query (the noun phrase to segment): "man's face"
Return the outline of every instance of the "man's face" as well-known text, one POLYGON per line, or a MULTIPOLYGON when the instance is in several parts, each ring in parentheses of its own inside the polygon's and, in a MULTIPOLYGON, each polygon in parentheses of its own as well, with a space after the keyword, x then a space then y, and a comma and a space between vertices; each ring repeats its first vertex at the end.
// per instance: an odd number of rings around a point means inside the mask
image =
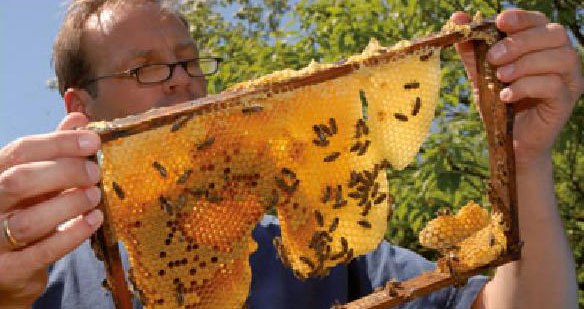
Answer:
MULTIPOLYGON (((102 13, 89 19, 86 26, 87 35, 83 43, 88 50, 88 59, 92 64, 97 77, 107 74, 116 73, 147 64, 173 62, 199 56, 194 42, 189 36, 186 27, 176 16, 160 11, 160 7, 151 3, 146 3, 135 5, 122 2, 114 7, 105 8, 102 13)), ((156 84, 140 85, 134 77, 107 78, 97 81, 97 96, 87 103, 85 112, 91 120, 109 120, 143 112, 153 107, 167 106, 206 96, 206 80, 202 77, 191 78, 181 66, 176 66, 170 80, 156 84)))

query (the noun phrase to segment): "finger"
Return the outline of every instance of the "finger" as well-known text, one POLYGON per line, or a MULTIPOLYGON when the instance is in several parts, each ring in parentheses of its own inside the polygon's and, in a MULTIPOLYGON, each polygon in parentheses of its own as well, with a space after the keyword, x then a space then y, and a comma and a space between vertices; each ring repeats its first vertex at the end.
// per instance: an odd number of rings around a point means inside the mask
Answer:
POLYGON ((0 174, 0 213, 5 213, 16 205, 21 201, 45 193, 62 191, 70 188, 81 187, 90 187, 99 181, 100 177, 100 172, 96 163, 87 160, 76 158, 64 158, 51 161, 45 161, 22 164, 11 168, 0 174))
POLYGON ((103 213, 98 209, 94 209, 88 214, 76 219, 64 230, 57 232, 37 243, 26 248, 21 251, 19 262, 21 268, 30 269, 30 271, 37 271, 45 268, 72 251, 80 245, 94 233, 99 227, 103 221, 103 213))
POLYGON ((530 11, 519 9, 510 9, 503 12, 497 16, 496 21, 496 25, 498 29, 508 34, 510 34, 525 30, 529 28, 540 26, 549 23, 549 19, 543 13, 536 11, 530 11))
MULTIPOLYGON (((470 40, 465 42, 455 44, 455 47, 463 62, 467 75, 471 81, 475 81, 476 71, 476 63, 473 44, 470 40)), ((450 20, 457 24, 465 24, 469 23, 473 20, 470 15, 464 12, 456 12, 450 16, 450 20)))
POLYGON ((493 45, 488 52, 488 59, 491 64, 496 65, 502 65, 510 62, 525 54, 536 51, 561 47, 570 45, 570 41, 564 26, 557 24, 552 23, 541 26, 532 28, 516 33, 505 38, 493 45))
POLYGON ((567 95, 566 94, 566 88, 564 83, 560 76, 555 74, 527 76, 518 79, 500 92, 500 97, 503 102, 516 102, 527 98, 538 99, 553 99, 567 95))
POLYGON ((579 65, 579 57, 573 48, 564 46, 559 48, 545 50, 527 54, 521 57, 515 61, 497 69, 497 76, 499 80, 508 83, 525 76, 536 75, 555 74, 560 75, 567 83, 574 79, 577 71, 573 68, 579 65))
POLYGON ((83 157, 93 155, 98 151, 101 142, 99 137, 95 132, 79 130, 81 131, 56 132, 47 134, 29 136, 18 139, 12 142, 0 150, 0 173, 13 166, 25 163, 52 160, 61 157, 83 157))
MULTIPOLYGON (((29 208, 23 209, 14 213, 9 217, 8 222, 12 237, 21 243, 28 244, 35 242, 55 232, 58 225, 88 212, 98 205, 101 195, 100 190, 94 186, 87 189, 78 189, 70 190, 48 200, 29 208)), ((4 235, 0 235, 0 250, 8 251, 12 249, 10 244, 4 235)))
POLYGON ((57 130, 71 130, 75 129, 79 127, 82 127, 88 124, 88 119, 84 114, 77 112, 74 112, 67 114, 67 116, 61 121, 57 127, 57 130))

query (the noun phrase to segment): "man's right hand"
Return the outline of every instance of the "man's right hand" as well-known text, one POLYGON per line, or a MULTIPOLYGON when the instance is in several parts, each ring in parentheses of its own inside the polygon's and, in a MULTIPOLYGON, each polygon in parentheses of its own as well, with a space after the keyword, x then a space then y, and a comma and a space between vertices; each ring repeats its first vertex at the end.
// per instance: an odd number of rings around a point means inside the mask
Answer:
POLYGON ((97 153, 100 145, 99 136, 92 132, 71 129, 87 124, 87 118, 79 113, 70 113, 60 124, 54 133, 23 137, 0 149, 0 230, 0 308, 29 307, 43 292, 47 283, 47 267, 79 246, 100 226, 103 220, 103 214, 96 208, 101 197, 100 191, 95 185, 100 179, 98 166, 86 158, 97 153), (4 227, 4 220, 8 220, 8 228, 13 240, 25 245, 20 247, 13 244, 7 236, 4 227), (65 227, 59 226, 72 219, 65 227))

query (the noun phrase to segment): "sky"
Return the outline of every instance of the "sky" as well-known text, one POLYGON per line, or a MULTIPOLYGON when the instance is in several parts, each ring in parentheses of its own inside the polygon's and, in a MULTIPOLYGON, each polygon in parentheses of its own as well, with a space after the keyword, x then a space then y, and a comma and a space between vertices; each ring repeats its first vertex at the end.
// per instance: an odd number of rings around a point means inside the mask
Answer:
POLYGON ((64 106, 57 91, 48 89, 45 82, 55 77, 50 63, 52 45, 67 6, 63 0, 0 0, 0 147, 21 136, 51 132, 65 115, 64 106))

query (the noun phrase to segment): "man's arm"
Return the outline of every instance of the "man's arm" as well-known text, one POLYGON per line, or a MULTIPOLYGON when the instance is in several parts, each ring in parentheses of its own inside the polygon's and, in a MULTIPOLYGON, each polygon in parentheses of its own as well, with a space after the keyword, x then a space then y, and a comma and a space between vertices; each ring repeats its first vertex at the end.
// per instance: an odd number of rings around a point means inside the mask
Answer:
POLYGON ((545 156, 538 162, 534 162, 534 166, 517 172, 520 227, 521 238, 524 242, 522 259, 497 268, 494 278, 485 287, 482 300, 483 304, 480 308, 577 308, 577 288, 574 262, 558 211, 555 199, 552 174, 552 164, 550 156, 545 156))
MULTIPOLYGON (((501 100, 514 104, 517 115, 514 122, 514 143, 516 158, 520 236, 524 243, 521 260, 497 268, 494 278, 485 286, 472 308, 577 308, 577 288, 574 262, 557 207, 553 185, 551 151, 555 139, 567 121, 576 102, 582 93, 584 87, 579 56, 571 45, 566 31, 561 25, 550 23, 546 16, 540 13, 521 10, 508 10, 497 17, 497 27, 507 34, 506 38, 496 44, 489 50, 488 61, 497 68, 497 77, 510 85, 500 93, 501 100)), ((456 47, 466 64, 468 74, 472 78, 476 73, 472 59, 473 53, 471 44, 461 44, 456 47)), ((452 18, 458 23, 468 22, 470 18, 467 14, 456 13, 452 18)))

